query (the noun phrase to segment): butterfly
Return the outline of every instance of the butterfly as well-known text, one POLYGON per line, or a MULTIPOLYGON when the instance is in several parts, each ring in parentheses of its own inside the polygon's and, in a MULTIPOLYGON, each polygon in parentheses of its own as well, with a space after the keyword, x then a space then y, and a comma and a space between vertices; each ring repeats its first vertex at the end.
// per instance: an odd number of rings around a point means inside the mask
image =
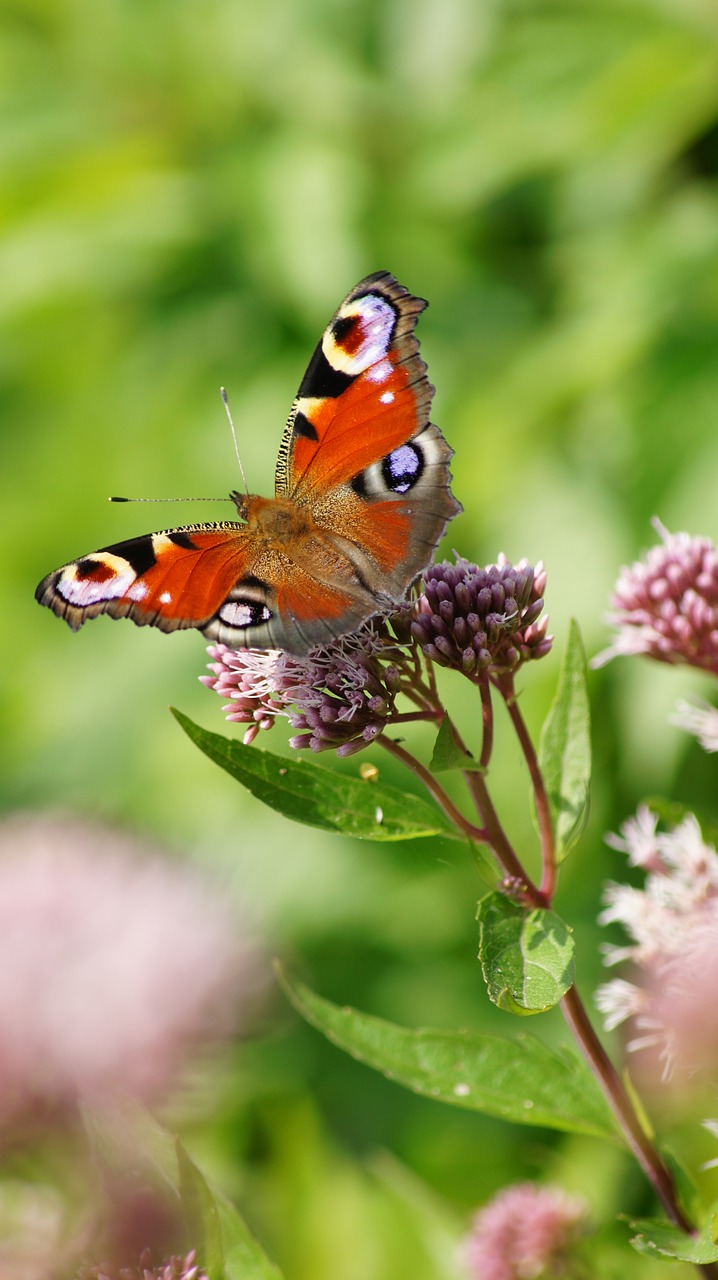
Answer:
POLYGON ((237 648, 281 649, 299 655, 352 631, 371 616, 398 603, 429 560, 449 521, 463 509, 451 493, 449 463, 453 452, 429 417, 433 393, 413 330, 427 303, 411 294, 387 271, 365 277, 345 298, 325 330, 302 381, 279 446, 274 498, 231 492, 239 520, 193 524, 146 534, 82 556, 47 575, 36 589, 36 598, 75 629, 102 612, 168 631, 195 627, 210 639, 237 648))

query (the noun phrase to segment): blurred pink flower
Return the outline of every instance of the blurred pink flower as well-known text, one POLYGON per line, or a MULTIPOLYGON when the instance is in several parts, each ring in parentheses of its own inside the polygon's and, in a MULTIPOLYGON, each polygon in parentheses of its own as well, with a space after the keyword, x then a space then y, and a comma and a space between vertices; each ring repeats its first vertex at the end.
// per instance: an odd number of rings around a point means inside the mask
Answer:
POLYGON ((475 1216, 471 1232, 464 1244, 464 1256, 472 1280, 533 1280, 538 1277, 556 1277, 566 1273, 567 1251, 587 1219, 588 1207, 584 1199, 569 1196, 558 1187, 538 1187, 531 1183, 513 1185, 501 1192, 475 1216))
POLYGON ((87 1245, 87 1236, 68 1207, 66 1199, 58 1189, 43 1184, 33 1178, 33 1170, 28 1170, 32 1180, 22 1181, 5 1168, 0 1187, 0 1280, 45 1280, 70 1274, 80 1252, 87 1245))
POLYGON ((718 1016, 713 995, 718 984, 718 854, 703 838, 698 822, 691 813, 666 833, 657 831, 657 817, 644 807, 622 827, 622 837, 609 837, 607 842, 627 854, 631 864, 643 866, 647 873, 643 889, 613 883, 605 889, 606 908, 599 918, 601 923, 621 923, 630 937, 627 946, 604 946, 607 965, 629 960, 635 965, 635 982, 617 979, 599 988, 595 999, 608 1031, 631 1019, 633 1035, 627 1044, 628 1051, 649 1050, 642 1068, 647 1076, 667 1078, 676 1069, 693 1072, 715 1063, 718 1055, 718 1016))
POLYGON ((136 1267, 122 1267, 118 1269, 114 1266, 101 1264, 96 1266, 81 1267, 76 1280, 208 1280, 205 1272, 197 1265, 195 1252, 191 1251, 183 1258, 175 1255, 156 1267, 152 1266, 150 1250, 146 1250, 139 1259, 136 1267))
POLYGON ((608 617, 609 623, 618 629, 612 645, 593 660, 593 666, 600 666, 616 656, 642 654, 667 663, 684 663, 718 675, 718 548, 709 538, 692 536, 684 532, 671 534, 655 519, 653 523, 663 542, 651 548, 641 560, 621 570, 612 599, 612 610, 608 617))
POLYGON ((674 726, 681 728, 695 736, 705 751, 711 753, 718 752, 718 710, 707 703, 701 702, 692 703, 685 700, 678 700, 673 715, 668 719, 674 726))
POLYGON ((95 1102, 118 1089, 149 1097, 168 1086, 186 1055, 202 1043, 231 1030, 241 1006, 257 990, 259 970, 254 949, 237 934, 237 923, 224 901, 195 871, 107 828, 67 817, 17 815, 0 823, 0 1122, 35 1105, 50 1107, 71 1104, 80 1096, 95 1102))

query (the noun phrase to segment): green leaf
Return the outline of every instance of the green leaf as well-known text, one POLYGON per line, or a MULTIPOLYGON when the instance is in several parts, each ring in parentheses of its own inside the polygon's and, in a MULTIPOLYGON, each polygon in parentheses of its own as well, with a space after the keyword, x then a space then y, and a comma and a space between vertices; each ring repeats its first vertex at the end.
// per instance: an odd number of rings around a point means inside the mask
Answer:
POLYGON ((543 727, 539 749, 539 762, 547 792, 556 836, 556 855, 559 862, 563 860, 580 837, 588 817, 591 771, 590 715, 587 685, 586 659, 578 623, 571 620, 568 644, 555 697, 543 727))
POLYGON ((464 839, 438 807, 421 797, 381 783, 369 782, 332 771, 308 761, 285 758, 203 729, 177 710, 172 709, 174 716, 190 738, 207 756, 222 767, 259 799, 288 818, 325 830, 378 841, 394 841, 437 835, 445 838, 464 839))
POLYGON ((663 1220, 641 1219, 629 1222, 631 1227, 637 1234, 631 1238, 631 1244, 639 1253, 655 1257, 676 1259, 700 1265, 718 1261, 718 1246, 714 1241, 716 1230, 716 1213, 712 1212, 707 1223, 699 1234, 692 1236, 663 1220))
POLYGON ((480 942, 479 956, 490 999, 501 1008, 517 1014, 531 1014, 541 1012, 556 1005, 574 982, 574 943, 570 929, 556 913, 543 909, 525 910, 498 892, 485 897, 479 905, 480 942))
POLYGON ((583 1062, 567 1052, 556 1052, 525 1033, 513 1040, 470 1031, 411 1030, 330 1002, 279 970, 279 979, 296 1010, 338 1047, 392 1080, 428 1098, 522 1124, 540 1126, 622 1141, 601 1091, 583 1062))
MULTIPOLYGON (((672 1148, 662 1142, 659 1147, 659 1152, 670 1174, 677 1192, 679 1204, 691 1221, 700 1221, 703 1217, 705 1212, 703 1200, 692 1174, 688 1170, 672 1148)), ((639 1119, 643 1125, 643 1117, 639 1112, 639 1119)), ((651 1132, 649 1127, 646 1131, 650 1136, 651 1132)))
POLYGON ((205 1179, 188 1155, 181 1142, 176 1140, 176 1155, 179 1177, 180 1197, 189 1228, 189 1237, 197 1251, 210 1280, 223 1280, 225 1256, 221 1224, 215 1197, 205 1179))
POLYGON ((198 1251, 210 1280, 282 1280, 280 1272, 270 1261, 236 1209, 228 1199, 210 1185, 179 1142, 176 1142, 182 1204, 195 1235, 202 1239, 198 1251))
POLYGON ((99 1169, 111 1173, 114 1179, 126 1179, 134 1192, 140 1184, 149 1183, 176 1204, 177 1218, 188 1231, 188 1238, 210 1280, 282 1280, 281 1273, 269 1260, 235 1207, 205 1179, 180 1142, 176 1140, 135 1099, 125 1098, 99 1108, 82 1106, 81 1111, 91 1151, 99 1169))
POLYGON ((179 1185, 174 1139, 137 1100, 127 1096, 120 1096, 111 1103, 106 1101, 102 1106, 81 1105, 80 1110, 91 1153, 98 1167, 114 1176, 138 1178, 138 1173, 161 1191, 177 1196, 179 1185))
POLYGON ((430 764, 430 770, 436 773, 452 770, 461 770, 480 771, 481 767, 476 759, 457 740, 456 732, 448 713, 444 713, 437 735, 430 764))

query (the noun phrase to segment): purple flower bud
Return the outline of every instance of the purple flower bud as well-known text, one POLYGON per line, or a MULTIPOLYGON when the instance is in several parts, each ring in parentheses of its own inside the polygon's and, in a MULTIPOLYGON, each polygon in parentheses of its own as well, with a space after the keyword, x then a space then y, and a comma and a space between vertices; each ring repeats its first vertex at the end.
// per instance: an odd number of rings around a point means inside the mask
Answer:
POLYGON ((525 610, 523 618, 523 626, 527 627, 532 624, 535 620, 539 618, 544 606, 544 601, 541 596, 525 610))
POLYGON ((490 677, 515 669, 525 661, 543 656, 551 648, 552 638, 546 636, 547 619, 541 617, 546 577, 542 564, 535 570, 524 560, 514 567, 502 555, 496 564, 482 569, 458 556, 455 564, 446 562, 432 566, 424 573, 424 593, 415 604, 412 634, 427 658, 443 666, 452 666, 475 679, 482 673, 490 677))
POLYGON ((387 689, 391 694, 395 694, 399 691, 401 684, 401 674, 398 667, 394 665, 390 665, 385 668, 384 675, 387 689))
POLYGON ((461 657, 461 669, 463 673, 468 675, 475 670, 477 663, 476 655, 471 647, 466 647, 461 657))
POLYGON ((435 642, 437 650, 439 651, 443 659, 448 662, 452 658, 454 646, 453 645, 449 638, 443 635, 438 635, 435 642))
POLYGON ((336 752, 337 756, 341 758, 345 758, 352 755, 365 748, 369 744, 361 738, 346 742, 337 747, 336 752))
POLYGON ((466 619, 460 616, 456 620, 454 626, 454 638, 458 647, 465 649, 469 646, 471 637, 466 619))

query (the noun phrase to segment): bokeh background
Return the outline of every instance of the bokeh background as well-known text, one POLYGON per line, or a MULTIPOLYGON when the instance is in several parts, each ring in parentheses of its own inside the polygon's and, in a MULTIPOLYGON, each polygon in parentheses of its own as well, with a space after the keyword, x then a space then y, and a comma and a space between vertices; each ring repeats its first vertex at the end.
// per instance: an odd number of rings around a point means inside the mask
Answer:
MULTIPOLYGON (((465 506, 445 544, 482 563, 506 554, 546 562, 557 653, 524 677, 524 712, 537 730, 554 688, 568 617, 577 616, 590 654, 607 643, 602 613, 619 566, 655 540, 649 518, 718 538, 718 12, 712 0, 271 0, 256 6, 234 0, 4 0, 0 38, 0 378, 2 382, 2 806, 92 814, 145 835, 213 869, 275 952, 325 995, 406 1024, 518 1029, 486 1001, 476 959, 475 902, 482 886, 460 846, 358 844, 283 823, 196 753, 166 710, 169 703, 222 732, 221 702, 197 683, 207 657, 198 634, 163 635, 101 620, 75 636, 33 601, 35 583, 54 566, 88 550, 166 524, 227 517, 226 506, 109 507, 106 495, 225 494, 239 479, 218 388, 227 385, 251 490, 271 493, 277 444, 295 391, 321 329, 347 290, 366 273, 385 267, 430 303, 418 331, 436 393, 433 416, 454 448, 455 491, 465 506)), ((192 1152, 236 1200, 289 1280, 441 1280, 461 1274, 453 1250, 473 1208, 517 1177, 553 1178, 588 1196, 599 1224, 619 1210, 651 1211, 643 1179, 625 1158, 596 1144, 508 1126, 412 1097, 344 1057, 298 1021, 277 994, 252 1037, 225 1064, 200 1122, 180 1116, 192 1152)), ((602 882, 625 867, 601 842, 646 794, 664 793, 716 819, 715 786, 709 765, 664 718, 677 696, 712 687, 685 672, 624 661, 592 676, 597 774, 587 838, 566 869, 558 906, 576 929, 585 992, 599 980, 597 909, 602 882)), ((506 732, 500 734, 493 785, 519 847, 533 857, 526 777, 506 732)), ((602 1227, 595 1247, 601 1275, 625 1275, 625 1228, 602 1227)), ((470 738, 476 714, 456 680, 445 693, 470 738)), ((689 1164, 715 1154, 696 1131, 679 1137, 689 1164)), ((383 779, 413 786, 374 748, 383 779)), ((632 1256, 632 1275, 654 1275, 655 1265, 632 1256)), ((531 1029, 562 1038, 559 1017, 531 1029)), ((285 750, 281 728, 265 744, 285 750)), ((363 757, 336 765, 353 775, 363 757)))

